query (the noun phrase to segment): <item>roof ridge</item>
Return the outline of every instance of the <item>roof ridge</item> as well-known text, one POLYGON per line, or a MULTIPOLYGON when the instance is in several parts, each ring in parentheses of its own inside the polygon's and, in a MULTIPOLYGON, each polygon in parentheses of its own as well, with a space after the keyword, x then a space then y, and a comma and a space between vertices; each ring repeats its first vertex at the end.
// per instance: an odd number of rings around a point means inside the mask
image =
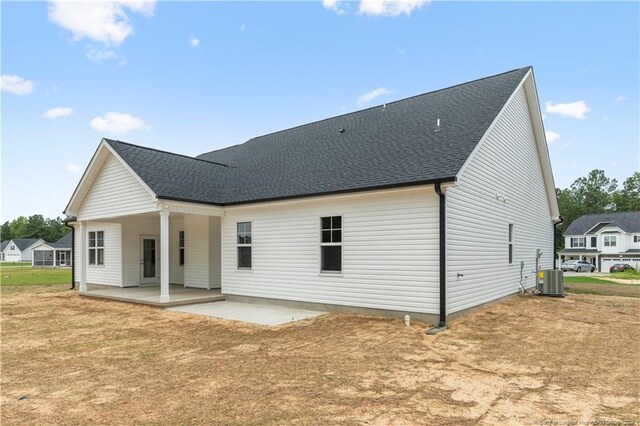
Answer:
MULTIPOLYGON (((302 127, 354 114, 360 113, 378 108, 380 108, 380 104, 355 111, 350 112, 314 121, 284 129, 263 134, 252 138, 242 143, 227 147, 199 154, 200 156, 213 153, 221 150, 244 145, 254 140, 279 133, 293 130, 302 127)), ((526 69, 532 69, 532 66, 525 66, 500 73, 457 84, 443 88, 430 91, 389 102, 384 103, 384 105, 390 105, 423 96, 447 90, 488 79, 526 69)))
POLYGON ((165 154, 168 154, 182 157, 187 158, 192 160, 201 161, 209 163, 218 165, 229 168, 230 166, 226 164, 214 161, 208 160, 203 159, 186 155, 158 149, 144 146, 138 145, 123 141, 106 138, 102 138, 110 143, 114 142, 126 145, 157 152, 165 154))

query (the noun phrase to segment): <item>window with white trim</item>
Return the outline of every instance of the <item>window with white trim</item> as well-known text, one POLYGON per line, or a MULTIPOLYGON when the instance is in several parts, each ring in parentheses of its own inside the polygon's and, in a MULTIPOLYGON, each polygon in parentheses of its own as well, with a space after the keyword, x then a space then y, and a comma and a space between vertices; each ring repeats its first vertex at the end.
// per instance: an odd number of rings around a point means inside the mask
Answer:
POLYGON ((640 242, 640 236, 638 235, 634 235, 634 243, 636 243, 640 242))
POLYGON ((582 248, 586 247, 586 237, 572 237, 571 240, 571 247, 574 248, 582 248))
POLYGON ((342 272, 342 216, 331 216, 329 217, 321 217, 321 272, 326 273, 338 273, 342 272))
POLYGON ((597 246, 597 237, 593 236, 592 238, 591 236, 591 246, 592 248, 596 248, 597 246))
POLYGON ((509 264, 513 264, 513 229, 514 225, 509 223, 508 228, 508 262, 509 264))
POLYGON ((617 236, 613 235, 608 235, 604 236, 604 246, 607 247, 616 247, 617 245, 617 236))
POLYGON ((237 269, 251 270, 252 266, 252 222, 239 222, 237 225, 237 269))
POLYGON ((91 231, 88 233, 89 239, 88 250, 89 262, 88 260, 89 265, 97 265, 101 266, 104 265, 104 231, 91 231))
POLYGON ((185 264, 185 243, 184 245, 185 240, 184 235, 184 231, 179 231, 179 265, 182 266, 185 264))

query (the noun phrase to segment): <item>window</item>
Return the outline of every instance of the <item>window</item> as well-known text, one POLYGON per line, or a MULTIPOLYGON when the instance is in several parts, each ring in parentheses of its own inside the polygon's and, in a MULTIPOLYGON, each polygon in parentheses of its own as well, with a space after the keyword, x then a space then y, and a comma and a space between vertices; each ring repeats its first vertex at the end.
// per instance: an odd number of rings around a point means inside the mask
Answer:
POLYGON ((104 231, 90 231, 89 234, 89 265, 104 265, 104 231))
POLYGON ((572 237, 571 240, 571 247, 578 248, 584 248, 586 245, 586 238, 584 237, 572 237))
POLYGON ((591 247, 595 248, 597 245, 597 237, 591 237, 591 247))
POLYGON ((634 243, 640 242, 640 236, 638 235, 634 235, 634 243))
POLYGON ((252 269, 252 233, 251 222, 239 222, 237 225, 237 269, 252 269))
POLYGON ((15 250, 16 246, 15 248, 15 245, 12 244, 10 247, 10 250, 15 250))
POLYGON ((179 265, 182 265, 181 266, 185 264, 185 254, 184 235, 184 231, 180 231, 179 234, 179 265))
POLYGON ((513 263, 513 224, 509 224, 508 227, 508 263, 511 264, 513 263))
POLYGON ((617 236, 613 235, 609 236, 604 236, 604 246, 607 247, 616 247, 617 245, 617 236))
POLYGON ((342 272, 342 216, 334 216, 330 217, 321 217, 321 272, 328 272, 333 273, 338 272, 342 272))

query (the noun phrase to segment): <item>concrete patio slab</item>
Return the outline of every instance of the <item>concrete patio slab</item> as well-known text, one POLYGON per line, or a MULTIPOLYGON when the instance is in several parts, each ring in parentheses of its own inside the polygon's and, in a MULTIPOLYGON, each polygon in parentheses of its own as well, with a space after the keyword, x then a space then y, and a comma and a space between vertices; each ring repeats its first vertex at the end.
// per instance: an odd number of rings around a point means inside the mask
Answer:
POLYGON ((169 292, 169 301, 165 302, 160 301, 160 287, 139 287, 90 290, 85 293, 80 293, 81 296, 105 299, 164 307, 185 305, 197 303, 221 301, 226 299, 222 296, 219 289, 207 290, 208 289, 184 288, 183 286, 171 285, 169 292))
POLYGON ((223 301, 223 302, 199 304, 169 308, 170 310, 175 311, 209 316, 223 319, 253 323, 262 325, 273 326, 319 316, 326 314, 326 312, 292 308, 281 306, 263 304, 247 303, 223 301))

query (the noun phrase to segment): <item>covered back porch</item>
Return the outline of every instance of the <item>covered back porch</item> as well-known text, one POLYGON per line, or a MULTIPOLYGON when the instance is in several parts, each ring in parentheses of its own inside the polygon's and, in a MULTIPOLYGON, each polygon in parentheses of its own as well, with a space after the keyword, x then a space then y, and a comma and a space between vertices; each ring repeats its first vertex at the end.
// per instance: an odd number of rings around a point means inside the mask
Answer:
POLYGON ((76 221, 75 225, 76 267, 76 280, 80 293, 86 296, 163 306, 170 306, 188 303, 196 303, 225 299, 220 295, 221 283, 221 220, 222 210, 216 207, 200 206, 179 202, 158 202, 153 211, 136 214, 76 221))

